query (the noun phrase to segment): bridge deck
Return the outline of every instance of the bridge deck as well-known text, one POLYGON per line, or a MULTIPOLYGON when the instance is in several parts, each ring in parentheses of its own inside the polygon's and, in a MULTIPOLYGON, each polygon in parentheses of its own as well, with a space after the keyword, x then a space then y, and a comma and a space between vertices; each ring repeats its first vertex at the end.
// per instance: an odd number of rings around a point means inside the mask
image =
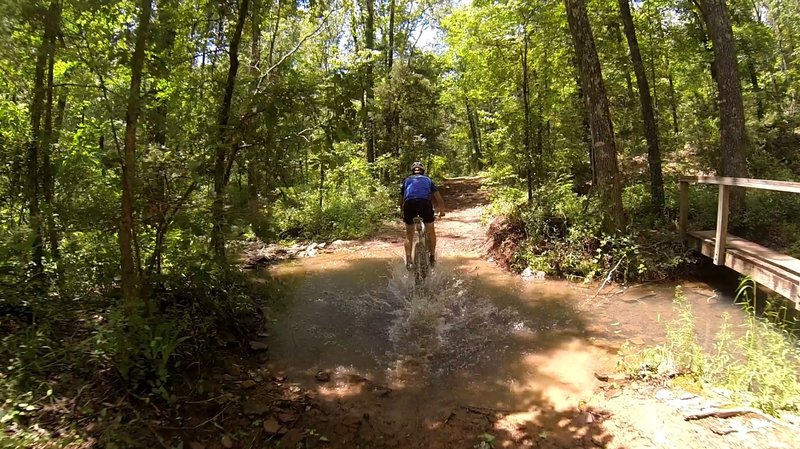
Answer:
MULTIPOLYGON (((740 273, 751 276, 758 283, 793 301, 796 309, 800 310, 800 260, 777 252, 753 242, 728 234, 725 247, 724 265, 740 273)), ((713 258, 716 244, 715 231, 692 231, 687 233, 693 247, 706 256, 713 258)))

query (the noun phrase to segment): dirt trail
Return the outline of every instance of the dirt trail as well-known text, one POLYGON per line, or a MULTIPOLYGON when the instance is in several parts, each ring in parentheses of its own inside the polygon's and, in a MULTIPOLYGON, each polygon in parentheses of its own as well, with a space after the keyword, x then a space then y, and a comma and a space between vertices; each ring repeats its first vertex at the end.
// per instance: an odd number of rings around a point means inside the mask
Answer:
MULTIPOLYGON (((665 337, 662 322, 672 316, 671 302, 675 285, 644 285, 614 289, 611 295, 595 296, 596 286, 587 289, 564 281, 529 282, 505 272, 483 259, 485 232, 480 220, 487 199, 477 178, 465 178, 446 181, 441 187, 449 214, 437 224, 439 263, 433 275, 419 291, 402 266, 402 226, 389 224, 371 240, 326 245, 321 254, 270 267, 269 276, 281 289, 277 303, 268 312, 273 322, 263 340, 270 350, 249 360, 228 360, 210 387, 231 410, 219 412, 218 401, 208 404, 207 415, 197 413, 189 427, 225 412, 216 427, 195 432, 192 438, 203 447, 273 447, 278 440, 281 447, 362 448, 676 448, 797 447, 792 436, 771 425, 756 431, 717 435, 733 424, 752 429, 753 419, 683 421, 684 412, 704 406, 703 399, 679 392, 598 379, 597 374, 613 373, 620 345, 626 341, 639 345, 658 343, 665 337)), ((714 324, 724 311, 739 317, 739 310, 706 283, 682 284, 698 318, 700 339, 708 344, 717 328, 714 324)))

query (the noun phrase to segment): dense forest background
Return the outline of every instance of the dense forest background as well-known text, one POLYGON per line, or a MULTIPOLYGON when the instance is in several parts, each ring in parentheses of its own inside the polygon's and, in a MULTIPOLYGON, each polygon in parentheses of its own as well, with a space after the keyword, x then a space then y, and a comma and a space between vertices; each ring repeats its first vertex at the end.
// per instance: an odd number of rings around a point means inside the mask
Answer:
MULTIPOLYGON (((558 216, 592 234, 654 226, 654 219, 674 216, 676 175, 698 172, 792 180, 798 168, 797 101, 797 4, 771 1, 693 2, 480 2, 458 6, 441 2, 391 1, 299 2, 63 1, 45 2, 3 1, 0 25, 3 31, 0 148, 2 152, 2 247, 5 275, 70 288, 85 285, 111 287, 121 280, 128 298, 158 277, 223 266, 231 259, 225 243, 255 236, 265 240, 301 238, 346 238, 363 234, 374 220, 393 210, 394 187, 412 160, 423 159, 434 176, 488 172, 508 207, 527 200, 542 218, 558 216)), ((779 213, 769 195, 750 201, 737 225, 752 230, 756 217, 779 213)), ((694 210, 714 212, 709 199, 694 210)), ((796 207, 783 208, 789 217, 796 207)))
MULTIPOLYGON (((68 311, 93 307, 105 318, 83 323, 95 365, 113 366, 124 380, 163 392, 178 343, 191 336, 192 346, 181 350, 199 355, 221 325, 237 328, 236 314, 253 310, 246 284, 230 270, 247 241, 326 240, 363 237, 375 223, 396 214, 397 186, 413 160, 422 160, 433 177, 484 173, 493 198, 492 214, 512 216, 526 237, 513 263, 564 275, 595 277, 624 258, 623 279, 664 277, 685 260, 674 232, 677 176, 700 173, 796 181, 800 167, 800 57, 800 2, 781 0, 572 0, 443 2, 426 0, 200 0, 1 0, 0 11, 0 308, 17 316, 74 318, 68 311), (145 350, 155 338, 166 346, 162 352, 145 350)), ((745 236, 800 256, 799 200, 783 193, 735 194, 733 227, 745 236)), ((692 189, 692 219, 697 226, 713 225, 717 191, 692 189)), ((4 347, 18 347, 23 338, 53 339, 60 322, 43 320, 35 336, 9 332, 4 347)), ((41 345, 33 345, 30 353, 6 354, 20 370, 41 358, 41 345)))

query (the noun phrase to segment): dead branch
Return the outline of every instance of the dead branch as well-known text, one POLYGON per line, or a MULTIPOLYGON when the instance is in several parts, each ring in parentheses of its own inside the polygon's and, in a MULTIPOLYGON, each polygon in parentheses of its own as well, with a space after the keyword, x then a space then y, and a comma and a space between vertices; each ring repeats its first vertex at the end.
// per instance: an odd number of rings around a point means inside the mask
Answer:
POLYGON ((684 416, 684 420, 695 420, 709 417, 724 418, 722 419, 747 414, 754 414, 771 422, 785 427, 795 432, 800 433, 800 428, 789 423, 780 420, 757 409, 748 407, 743 407, 741 408, 723 408, 725 409, 714 408, 701 410, 695 413, 684 416))
POLYGON ((270 74, 275 69, 281 65, 285 60, 297 52, 307 40, 317 35, 326 24, 328 19, 332 13, 339 10, 333 10, 326 15, 314 31, 304 36, 290 51, 285 54, 275 63, 262 73, 261 77, 260 77, 256 87, 255 92, 260 92, 262 83, 270 74))
POLYGON ((161 447, 165 449, 170 449, 167 445, 148 420, 143 420, 146 426, 151 432, 161 446, 161 447))
POLYGON ((485 407, 468 405, 458 405, 462 408, 473 413, 480 414, 485 416, 500 413, 509 414, 513 412, 510 410, 485 407))
POLYGON ((217 426, 215 420, 223 414, 228 408, 229 404, 226 404, 222 409, 222 410, 212 417, 195 426, 191 427, 186 426, 180 427, 167 427, 165 426, 161 429, 168 430, 196 430, 203 427, 207 424, 211 423, 217 426))
POLYGON ((602 290, 611 279, 613 274, 618 268, 624 259, 626 257, 623 255, 614 267, 607 273, 603 282, 598 290, 592 298, 593 299, 597 297, 602 290))

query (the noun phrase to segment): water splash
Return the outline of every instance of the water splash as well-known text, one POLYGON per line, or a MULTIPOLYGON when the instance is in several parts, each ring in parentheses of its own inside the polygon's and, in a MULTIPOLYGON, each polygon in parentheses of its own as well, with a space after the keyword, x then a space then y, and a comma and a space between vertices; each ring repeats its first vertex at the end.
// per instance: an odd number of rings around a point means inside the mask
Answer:
POLYGON ((498 308, 489 300, 478 295, 468 282, 456 275, 454 271, 438 266, 420 285, 416 285, 413 273, 409 273, 401 263, 391 265, 388 287, 389 296, 377 301, 381 306, 390 307, 393 318, 388 329, 388 334, 392 347, 390 355, 394 361, 388 369, 390 377, 402 378, 404 374, 417 374, 425 373, 433 379, 486 362, 499 355, 508 347, 506 343, 510 335, 533 332, 528 324, 514 311, 508 308, 498 308))

